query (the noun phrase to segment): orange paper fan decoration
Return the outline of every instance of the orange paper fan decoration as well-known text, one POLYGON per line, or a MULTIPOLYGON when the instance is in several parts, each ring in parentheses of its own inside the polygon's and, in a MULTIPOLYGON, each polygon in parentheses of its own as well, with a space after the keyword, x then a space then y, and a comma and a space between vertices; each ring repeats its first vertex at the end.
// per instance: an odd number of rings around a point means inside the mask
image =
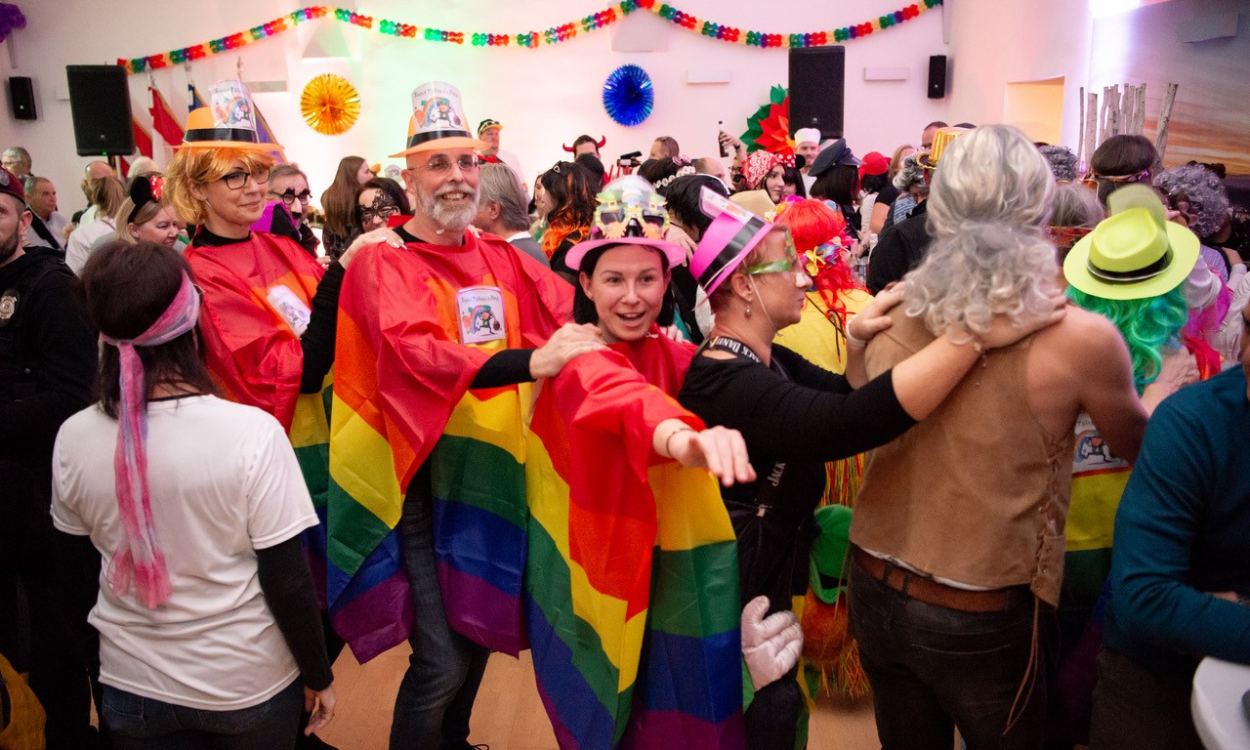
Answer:
POLYGON ((361 108, 359 94, 351 83, 343 77, 333 74, 323 74, 312 79, 305 87, 301 96, 301 112, 307 124, 317 132, 328 135, 337 135, 345 132, 352 127, 358 118, 361 108))

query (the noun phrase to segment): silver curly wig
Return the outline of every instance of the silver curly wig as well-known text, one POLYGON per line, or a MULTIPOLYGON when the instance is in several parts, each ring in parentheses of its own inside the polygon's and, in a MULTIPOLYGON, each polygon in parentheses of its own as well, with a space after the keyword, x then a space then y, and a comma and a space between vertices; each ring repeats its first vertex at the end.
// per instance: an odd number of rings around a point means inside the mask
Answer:
POLYGON ((1230 206, 1226 188, 1218 176, 1206 167, 1199 165, 1186 165, 1164 171, 1155 178, 1154 185, 1173 199, 1183 195, 1190 205, 1191 211, 1189 228, 1202 239, 1218 234, 1229 216, 1230 206))
POLYGON ((924 184, 923 170, 916 160, 918 153, 914 153, 904 157, 897 174, 893 177, 893 184, 895 188, 906 193, 912 187, 924 184))
POLYGON ((1047 162, 1056 180, 1062 182, 1071 182, 1077 180, 1077 159, 1076 154, 1066 147, 1059 145, 1044 145, 1038 149, 1047 162))
POLYGON ((906 314, 923 318, 929 330, 938 335, 950 329, 977 334, 988 333, 994 315, 1002 314, 1020 325, 1044 317, 1053 309, 1048 297, 1057 289, 1058 266, 1054 247, 1046 233, 1055 187, 1054 178, 1047 163, 1033 143, 1014 127, 992 124, 961 137, 948 147, 934 175, 928 202, 927 227, 933 239, 923 263, 907 275, 906 314))

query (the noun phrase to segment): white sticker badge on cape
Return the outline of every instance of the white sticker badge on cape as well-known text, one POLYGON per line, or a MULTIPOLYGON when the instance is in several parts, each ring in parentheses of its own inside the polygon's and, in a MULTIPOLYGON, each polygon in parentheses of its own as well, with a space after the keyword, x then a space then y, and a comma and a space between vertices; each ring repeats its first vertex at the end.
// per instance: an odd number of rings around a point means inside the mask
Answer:
POLYGON ((473 344, 506 339, 506 322, 503 296, 499 288, 482 286, 462 289, 457 292, 457 308, 461 342, 465 344, 473 344))
POLYGON ((277 285, 270 288, 267 293, 267 300, 278 314, 282 317, 296 334, 301 336, 309 325, 311 314, 310 308, 288 287, 281 285, 277 285))

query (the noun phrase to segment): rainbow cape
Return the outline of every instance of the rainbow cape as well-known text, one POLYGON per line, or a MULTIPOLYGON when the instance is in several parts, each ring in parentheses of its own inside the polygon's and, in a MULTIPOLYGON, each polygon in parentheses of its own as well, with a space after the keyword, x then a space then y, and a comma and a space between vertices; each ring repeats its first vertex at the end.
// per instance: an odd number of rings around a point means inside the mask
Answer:
POLYGON ((616 344, 607 352, 584 355, 567 364, 559 376, 544 385, 532 417, 525 474, 530 512, 525 600, 528 630, 539 690, 562 748, 743 748, 742 676, 736 544, 731 524, 712 475, 662 460, 651 451, 651 434, 659 421, 676 417, 701 430, 702 423, 674 401, 694 349, 659 338, 648 338, 634 345, 616 344))
POLYGON ((468 393, 473 377, 495 350, 542 345, 571 311, 572 287, 499 239, 466 234, 461 248, 412 243, 399 250, 382 245, 362 249, 349 268, 340 291, 329 458, 327 598, 334 626, 363 662, 406 639, 413 615, 398 526, 406 488, 419 467, 429 458, 435 502, 435 549, 447 619, 454 628, 488 646, 515 654, 522 644, 520 590, 524 558, 525 503, 521 475, 529 386, 515 386, 468 393), (492 305, 491 315, 482 315, 481 304, 492 305))
POLYGON ((198 286, 203 290, 203 309, 198 323, 210 372, 225 398, 261 408, 275 416, 286 428, 321 523, 305 532, 306 547, 315 581, 324 583, 326 500, 328 485, 328 420, 329 376, 319 394, 299 394, 303 357, 299 334, 303 311, 311 311, 312 301, 323 273, 321 266, 293 241, 267 233, 253 232, 249 240, 224 247, 201 246, 188 248, 185 255, 198 286))
POLYGON ((323 273, 319 264, 291 239, 255 231, 248 240, 226 246, 191 246, 184 255, 204 296, 199 325, 207 365, 224 398, 263 409, 277 418, 290 431, 297 403, 303 363, 300 335, 307 324, 312 300, 323 273))

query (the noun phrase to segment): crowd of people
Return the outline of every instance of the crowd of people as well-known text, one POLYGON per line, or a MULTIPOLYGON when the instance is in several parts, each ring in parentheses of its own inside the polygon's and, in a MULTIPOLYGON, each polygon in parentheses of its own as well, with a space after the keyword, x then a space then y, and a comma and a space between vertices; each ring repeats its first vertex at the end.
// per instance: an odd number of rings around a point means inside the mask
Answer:
POLYGON ((4 149, 0 204, 0 643, 3 680, 12 731, 45 736, 48 748, 327 747, 317 735, 336 715, 333 664, 346 644, 363 661, 407 640, 412 652, 392 708, 391 748, 472 748, 469 722, 490 652, 532 648, 537 683, 561 747, 802 748, 806 744, 814 633, 803 630, 809 589, 846 587, 844 659, 863 668, 885 750, 950 749, 956 730, 968 748, 1201 748, 1188 707, 1194 669, 1205 655, 1250 664, 1250 459, 1237 437, 1250 430, 1250 296, 1244 210, 1231 206, 1219 164, 1165 168, 1145 137, 1111 136, 1084 166, 1066 147, 1034 143, 1012 126, 926 123, 918 142, 856 156, 845 139, 799 128, 785 154, 751 149, 722 132, 722 156, 687 157, 673 137, 656 137, 645 160, 604 164, 602 138, 577 136, 563 159, 528 182, 493 118, 470 131, 457 88, 439 81, 420 85, 394 175, 347 155, 316 206, 307 176, 277 144, 260 142, 245 87, 224 80, 188 119, 184 143, 165 167, 140 159, 123 181, 105 161, 84 166, 84 210, 68 218, 23 147, 4 149), (816 520, 832 504, 851 518, 839 532, 816 520))

